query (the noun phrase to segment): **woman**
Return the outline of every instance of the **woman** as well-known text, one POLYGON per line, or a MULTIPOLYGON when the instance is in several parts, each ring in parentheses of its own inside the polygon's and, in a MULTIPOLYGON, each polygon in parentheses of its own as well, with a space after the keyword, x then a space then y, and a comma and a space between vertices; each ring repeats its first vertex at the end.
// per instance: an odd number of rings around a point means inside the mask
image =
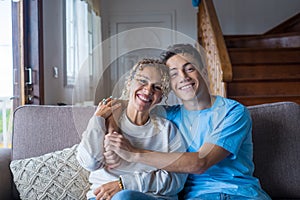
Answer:
MULTIPOLYGON (((104 152, 104 137, 107 132, 105 125, 105 121, 111 114, 111 101, 107 105, 102 101, 94 115, 90 120, 88 126, 78 147, 77 159, 82 166, 91 172, 89 179, 92 185, 90 190, 87 195, 87 199, 110 199, 118 192, 124 189, 137 199, 177 199, 177 193, 182 189, 187 176, 183 174, 170 173, 164 170, 159 170, 151 166, 139 163, 131 163, 124 161, 116 168, 112 169, 105 167, 104 152)), ((181 135, 173 124, 167 120, 150 114, 150 110, 164 98, 168 95, 169 90, 169 72, 165 65, 156 60, 148 59, 144 59, 136 64, 131 71, 121 98, 129 100, 127 108, 122 114, 119 120, 119 125, 123 136, 136 146, 140 148, 158 151, 168 152, 185 151, 182 141, 181 135)))

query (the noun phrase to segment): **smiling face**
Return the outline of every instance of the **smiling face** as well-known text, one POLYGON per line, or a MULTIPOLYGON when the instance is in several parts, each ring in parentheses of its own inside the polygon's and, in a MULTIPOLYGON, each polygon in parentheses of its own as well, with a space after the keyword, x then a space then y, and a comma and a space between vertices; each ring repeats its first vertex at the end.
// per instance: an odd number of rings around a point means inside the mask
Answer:
POLYGON ((155 67, 151 66, 146 66, 142 68, 144 69, 138 70, 130 84, 130 88, 128 108, 136 110, 138 112, 149 112, 150 109, 161 101, 163 96, 163 89, 162 76, 160 72, 160 70, 155 67))
POLYGON ((169 68, 170 72, 171 83, 171 87, 174 92, 183 102, 186 101, 197 101, 200 97, 203 92, 207 92, 206 84, 205 83, 197 68, 196 67, 196 62, 193 62, 193 59, 188 56, 190 55, 186 55, 178 54, 171 57, 167 60, 166 64, 169 68))

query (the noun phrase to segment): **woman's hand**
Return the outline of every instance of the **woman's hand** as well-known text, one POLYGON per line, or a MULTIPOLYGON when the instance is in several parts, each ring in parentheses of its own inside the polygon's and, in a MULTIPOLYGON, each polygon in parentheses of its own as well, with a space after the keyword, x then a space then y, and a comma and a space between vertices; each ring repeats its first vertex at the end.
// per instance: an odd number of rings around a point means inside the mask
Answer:
POLYGON ((120 108, 121 110, 121 103, 117 103, 117 102, 118 101, 111 98, 107 98, 109 99, 104 99, 99 103, 97 108, 95 112, 96 117, 97 116, 104 117, 102 118, 106 119, 112 115, 112 113, 117 112, 120 108))
POLYGON ((119 181, 113 181, 102 185, 94 190, 94 194, 96 195, 96 200, 102 200, 100 199, 110 200, 117 192, 121 191, 121 189, 119 185, 119 181))
POLYGON ((115 152, 111 151, 105 151, 103 154, 105 159, 105 163, 106 167, 111 169, 114 168, 115 168, 121 165, 122 161, 124 162, 115 152))
MULTIPOLYGON (((134 162, 134 156, 138 151, 138 149, 135 149, 125 137, 121 134, 115 133, 117 132, 113 132, 106 135, 105 136, 104 143, 104 147, 107 152, 112 151, 122 158, 124 160, 130 162, 134 162)), ((113 159, 111 159, 112 157, 109 160, 109 167, 111 167, 117 164, 121 162, 117 159, 119 158, 113 159)))

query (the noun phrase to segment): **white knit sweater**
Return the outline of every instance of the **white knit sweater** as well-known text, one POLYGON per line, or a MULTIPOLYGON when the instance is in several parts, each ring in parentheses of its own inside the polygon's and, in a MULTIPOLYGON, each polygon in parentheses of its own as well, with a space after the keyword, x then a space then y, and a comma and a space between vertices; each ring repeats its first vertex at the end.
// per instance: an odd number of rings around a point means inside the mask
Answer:
MULTIPOLYGON (((88 199, 94 197, 93 190, 105 183, 118 180, 120 176, 125 189, 140 191, 140 192, 147 193, 156 197, 167 199, 177 199, 177 193, 183 188, 187 175, 180 173, 171 173, 164 170, 160 170, 150 166, 139 163, 129 163, 123 160, 121 165, 114 169, 105 169, 103 153, 104 151, 103 142, 106 131, 104 118, 93 116, 90 120, 86 130, 83 134, 82 139, 78 147, 77 159, 84 168, 91 171, 89 180, 92 185, 90 190, 87 195, 88 199)), ((155 116, 151 116, 147 123, 141 127, 131 123, 124 112, 119 122, 122 133, 131 143, 134 146, 139 148, 164 152, 181 152, 185 151, 185 145, 177 128, 168 120, 155 116)))

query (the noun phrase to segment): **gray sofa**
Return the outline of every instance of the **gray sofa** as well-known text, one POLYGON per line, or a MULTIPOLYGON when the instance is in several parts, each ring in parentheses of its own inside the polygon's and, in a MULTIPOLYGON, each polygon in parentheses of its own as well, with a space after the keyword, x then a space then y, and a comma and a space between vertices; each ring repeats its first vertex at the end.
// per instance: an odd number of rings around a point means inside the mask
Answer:
MULTIPOLYGON (((300 199, 300 122, 300 105, 290 102, 278 102, 280 103, 265 104, 248 107, 251 113, 253 125, 254 161, 256 167, 255 174, 260 180, 263 188, 274 199, 300 199)), ((84 130, 95 109, 94 107, 49 106, 23 106, 16 109, 14 113, 13 140, 13 149, 0 149, 0 200, 18 199, 18 194, 13 181, 9 165, 12 160, 23 159, 42 155, 51 152, 64 149, 73 145, 79 143, 81 134, 84 130)))

